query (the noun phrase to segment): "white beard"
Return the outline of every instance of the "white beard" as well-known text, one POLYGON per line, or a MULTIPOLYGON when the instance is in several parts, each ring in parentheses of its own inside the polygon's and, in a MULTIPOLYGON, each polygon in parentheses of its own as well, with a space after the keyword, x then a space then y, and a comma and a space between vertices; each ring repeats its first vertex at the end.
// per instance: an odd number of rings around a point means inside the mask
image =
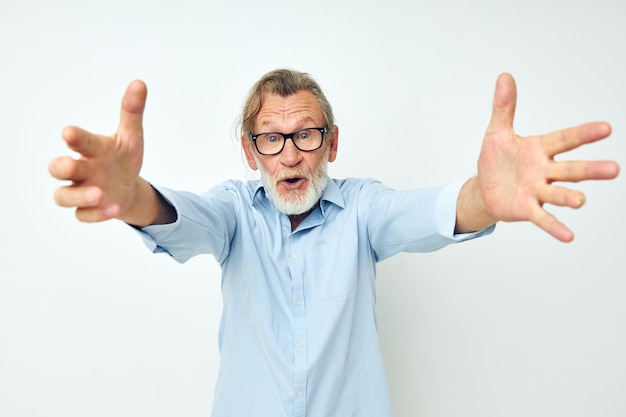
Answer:
POLYGON ((281 212, 288 215, 296 215, 304 213, 308 211, 315 206, 320 199, 327 184, 328 179, 327 172, 329 147, 325 156, 312 175, 300 169, 287 170, 279 174, 278 178, 273 178, 264 170, 255 155, 254 156, 261 175, 261 180, 267 196, 277 209, 281 212), (297 190, 288 191, 286 196, 279 195, 277 184, 278 179, 287 177, 301 177, 307 179, 307 187, 305 191, 297 190))

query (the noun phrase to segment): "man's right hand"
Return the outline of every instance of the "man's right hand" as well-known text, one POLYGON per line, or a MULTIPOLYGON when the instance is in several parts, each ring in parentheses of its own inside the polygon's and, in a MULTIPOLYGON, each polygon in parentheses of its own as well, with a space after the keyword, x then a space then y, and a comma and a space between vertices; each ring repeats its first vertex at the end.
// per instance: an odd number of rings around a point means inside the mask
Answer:
POLYGON ((97 135, 74 126, 66 127, 63 131, 62 136, 69 148, 81 154, 77 160, 67 156, 56 158, 49 163, 49 170, 52 176, 60 180, 69 180, 72 184, 57 188, 54 196, 57 204, 63 207, 75 207, 77 219, 87 222, 96 222, 116 218, 138 226, 169 222, 175 220, 172 208, 164 202, 152 187, 139 176, 143 155, 143 131, 142 120, 147 94, 146 85, 140 81, 134 81, 128 86, 122 101, 119 127, 113 136, 97 135))

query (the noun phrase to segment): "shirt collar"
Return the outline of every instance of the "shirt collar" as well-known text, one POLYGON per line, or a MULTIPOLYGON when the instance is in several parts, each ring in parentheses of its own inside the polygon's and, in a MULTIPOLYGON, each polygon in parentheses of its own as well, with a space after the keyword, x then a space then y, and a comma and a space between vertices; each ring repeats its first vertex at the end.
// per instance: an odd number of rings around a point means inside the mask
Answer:
POLYGON ((343 196, 339 187, 334 179, 329 178, 327 185, 322 195, 320 203, 323 213, 329 203, 331 203, 341 208, 345 208, 345 202, 343 196))
MULTIPOLYGON (((334 179, 329 178, 320 200, 320 206, 323 214, 329 204, 333 204, 341 208, 345 208, 345 202, 340 190, 334 179)), ((257 180, 254 189, 252 204, 254 206, 258 198, 266 198, 263 185, 261 181, 257 180)))

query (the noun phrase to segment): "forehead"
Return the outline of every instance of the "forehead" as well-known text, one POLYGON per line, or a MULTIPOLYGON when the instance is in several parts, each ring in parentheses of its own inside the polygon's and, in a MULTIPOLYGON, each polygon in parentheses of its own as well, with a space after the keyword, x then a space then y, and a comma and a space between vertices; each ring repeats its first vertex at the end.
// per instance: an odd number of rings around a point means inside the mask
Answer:
POLYGON ((292 95, 285 97, 278 95, 265 93, 262 98, 262 106, 256 118, 255 123, 256 130, 276 130, 289 131, 304 127, 320 126, 324 124, 324 119, 319 101, 315 95, 308 91, 300 91, 292 95))

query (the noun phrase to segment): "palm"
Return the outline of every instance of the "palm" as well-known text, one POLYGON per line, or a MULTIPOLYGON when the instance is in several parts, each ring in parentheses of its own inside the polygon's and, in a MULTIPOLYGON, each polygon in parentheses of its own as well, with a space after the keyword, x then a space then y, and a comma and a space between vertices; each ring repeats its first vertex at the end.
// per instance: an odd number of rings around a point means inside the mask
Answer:
POLYGON ((525 138, 516 136, 513 131, 501 131, 490 133, 486 136, 479 161, 478 169, 481 187, 487 207, 491 208, 492 215, 500 220, 507 221, 529 220, 528 215, 537 208, 537 201, 530 197, 537 194, 540 188, 548 184, 541 174, 550 161, 542 155, 540 143, 536 137, 525 138))
POLYGON ((574 182, 590 179, 608 179, 616 176, 619 169, 615 162, 603 161, 577 161, 555 162, 553 156, 606 137, 610 134, 610 126, 605 123, 591 123, 538 136, 523 137, 516 135, 512 127, 516 101, 516 93, 514 81, 510 75, 504 73, 498 80, 491 123, 486 133, 478 163, 478 177, 483 201, 489 214, 498 220, 509 221, 529 220, 561 241, 570 241, 574 236, 569 229, 544 209, 544 203, 577 208, 584 204, 584 195, 578 191, 552 184, 559 181, 574 182))

